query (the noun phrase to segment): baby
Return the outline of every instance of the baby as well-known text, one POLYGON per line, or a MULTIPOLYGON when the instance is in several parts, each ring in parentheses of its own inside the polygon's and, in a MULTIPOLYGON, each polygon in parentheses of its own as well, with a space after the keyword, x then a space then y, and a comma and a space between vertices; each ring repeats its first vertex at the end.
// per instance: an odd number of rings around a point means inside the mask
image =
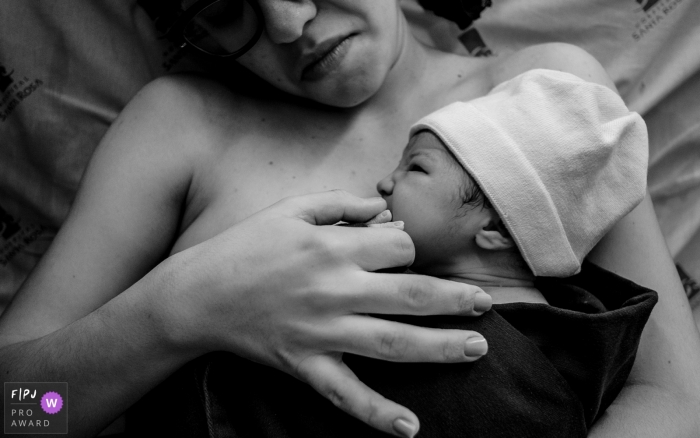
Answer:
MULTIPOLYGON (((419 437, 585 437, 591 425, 620 392, 632 366, 642 330, 657 298, 655 293, 582 260, 592 247, 622 217, 643 200, 647 159, 646 127, 639 115, 629 112, 620 98, 611 90, 564 73, 536 69, 497 86, 488 96, 468 102, 452 104, 422 119, 411 129, 412 136, 397 169, 377 185, 394 215, 414 241, 416 256, 411 271, 479 285, 494 297, 494 309, 478 318, 445 317, 391 317, 402 322, 440 329, 465 329, 479 331, 488 341, 489 353, 476 362, 454 364, 394 363, 345 354, 342 359, 361 380, 385 396, 412 409, 422 421, 419 437)), ((206 388, 203 411, 213 412, 222 436, 315 437, 379 437, 383 434, 340 412, 308 386, 276 370, 229 355, 197 370, 199 387, 206 388)))
POLYGON ((448 278, 483 287, 497 303, 516 302, 547 302, 533 284, 535 276, 567 277, 579 272, 583 258, 617 221, 643 200, 646 186, 647 150, 646 126, 639 115, 628 111, 620 97, 606 87, 586 82, 570 74, 544 70, 533 70, 501 85, 484 97, 470 102, 457 102, 431 114, 412 127, 410 141, 396 170, 378 184, 378 190, 387 201, 394 220, 403 222, 416 247, 416 259, 410 270, 418 273, 448 278))

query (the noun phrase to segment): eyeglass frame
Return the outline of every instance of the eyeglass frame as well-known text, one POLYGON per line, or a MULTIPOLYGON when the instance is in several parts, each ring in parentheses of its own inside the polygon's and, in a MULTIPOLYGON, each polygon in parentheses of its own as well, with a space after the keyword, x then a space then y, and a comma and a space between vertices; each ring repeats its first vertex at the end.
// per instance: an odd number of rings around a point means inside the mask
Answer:
POLYGON ((239 49, 231 53, 223 54, 214 53, 204 49, 191 42, 185 37, 184 32, 187 25, 202 11, 212 5, 220 1, 227 1, 225 0, 197 0, 194 4, 182 12, 163 35, 164 37, 171 38, 176 34, 179 39, 183 41, 181 47, 188 45, 207 55, 220 58, 230 58, 234 59, 241 56, 252 48, 257 43, 263 32, 263 27, 264 19, 262 11, 256 0, 241 0, 246 2, 250 5, 257 17, 259 24, 255 32, 249 41, 239 49))

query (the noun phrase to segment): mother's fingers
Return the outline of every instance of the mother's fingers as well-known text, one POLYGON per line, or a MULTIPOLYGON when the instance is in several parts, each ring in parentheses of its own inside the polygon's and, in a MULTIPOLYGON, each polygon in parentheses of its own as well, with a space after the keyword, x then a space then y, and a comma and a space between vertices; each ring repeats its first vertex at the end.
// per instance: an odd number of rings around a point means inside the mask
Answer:
POLYGON ((492 297, 476 286, 422 275, 404 274, 361 273, 361 287, 352 290, 347 292, 348 307, 356 313, 394 314, 417 315, 457 315, 478 316, 489 310, 492 305, 492 297))
POLYGON ((362 383, 356 376, 342 361, 339 354, 336 358, 324 355, 310 357, 303 361, 297 370, 301 379, 306 381, 317 391, 342 410, 381 431, 400 437, 412 437, 418 432, 419 424, 418 418, 408 409, 385 398, 362 383))
POLYGON ((475 361, 487 353, 488 345, 485 339, 478 332, 463 330, 426 328, 366 316, 353 315, 338 319, 328 333, 328 349, 346 352, 378 359, 399 362, 423 362, 454 363, 475 361))
POLYGON ((370 220, 386 209, 386 201, 380 197, 370 198, 361 198, 341 190, 329 191, 287 198, 277 204, 275 208, 283 208, 288 209, 288 214, 299 218, 313 225, 331 225, 340 221, 351 222, 364 222, 370 220))
POLYGON ((352 227, 324 227, 326 242, 334 242, 334 249, 365 271, 375 271, 388 268, 408 266, 413 263, 415 255, 415 248, 409 235, 402 230, 403 223, 392 222, 385 224, 358 228, 352 227))

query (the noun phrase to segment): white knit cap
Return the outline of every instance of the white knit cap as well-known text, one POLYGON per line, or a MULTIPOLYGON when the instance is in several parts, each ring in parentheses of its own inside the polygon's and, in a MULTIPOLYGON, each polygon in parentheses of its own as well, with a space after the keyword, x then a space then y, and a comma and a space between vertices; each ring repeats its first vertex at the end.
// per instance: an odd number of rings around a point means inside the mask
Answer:
POLYGON ((567 73, 540 69, 527 72, 497 86, 486 96, 467 102, 456 102, 426 116, 411 128, 411 135, 426 129, 435 133, 480 186, 504 222, 534 275, 564 277, 578 273, 583 258, 617 221, 639 204, 645 195, 648 148, 646 125, 637 113, 629 111, 620 97, 607 87, 589 82, 567 73))

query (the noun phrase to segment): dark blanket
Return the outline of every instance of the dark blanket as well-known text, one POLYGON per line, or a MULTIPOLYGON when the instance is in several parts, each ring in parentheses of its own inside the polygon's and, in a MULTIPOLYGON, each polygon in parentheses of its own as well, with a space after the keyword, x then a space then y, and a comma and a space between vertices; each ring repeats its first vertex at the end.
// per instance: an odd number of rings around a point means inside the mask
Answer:
MULTIPOLYGON (((362 381, 388 398, 411 409, 421 420, 420 437, 584 437, 590 426, 619 393, 631 369, 643 327, 657 299, 656 293, 588 263, 579 275, 565 279, 539 278, 536 285, 551 305, 522 303, 498 305, 479 318, 457 317, 402 317, 393 319, 429 327, 470 329, 482 333, 489 342, 489 354, 474 363, 455 364, 391 363, 345 354, 345 360, 362 381)), ((194 436, 261 437, 362 437, 385 436, 339 410, 305 384, 281 372, 226 353, 215 353, 198 359, 180 372, 179 385, 167 384, 146 399, 127 421, 128 430, 143 435, 166 432, 163 427, 173 428, 167 433, 194 436), (185 406, 166 402, 184 398, 190 400, 185 406)))

